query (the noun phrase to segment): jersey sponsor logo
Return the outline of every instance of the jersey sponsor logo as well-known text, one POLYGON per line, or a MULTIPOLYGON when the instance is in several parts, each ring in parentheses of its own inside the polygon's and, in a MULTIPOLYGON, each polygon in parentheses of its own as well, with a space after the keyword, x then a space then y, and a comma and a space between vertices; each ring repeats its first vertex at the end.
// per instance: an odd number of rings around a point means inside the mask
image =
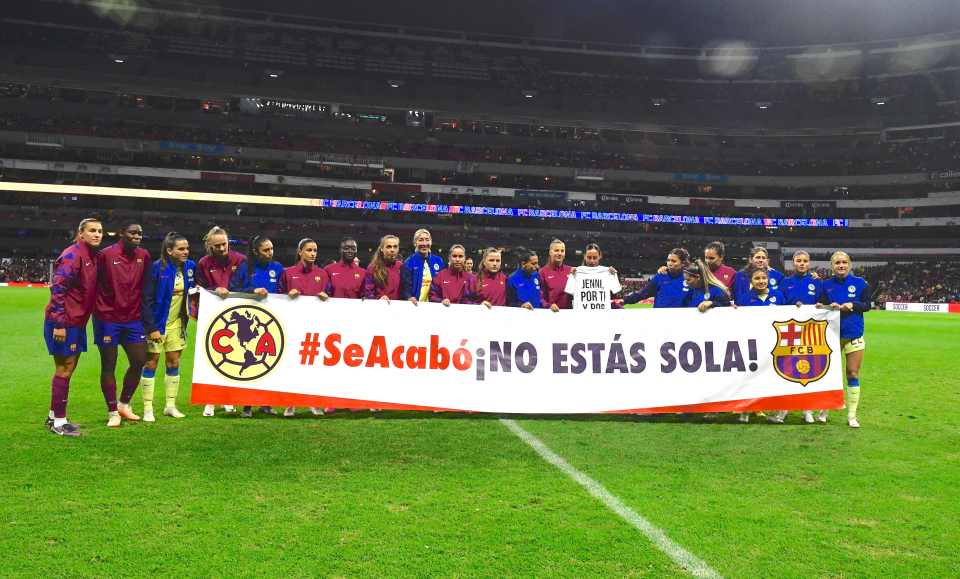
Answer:
POLYGON ((774 287, 778 286, 777 285, 777 281, 776 279, 771 277, 769 280, 769 284, 774 287))
POLYGON ((269 273, 269 277, 274 278, 276 277, 276 271, 272 270, 269 273))
POLYGON ((799 383, 803 386, 821 379, 825 376, 830 366, 830 355, 833 351, 827 343, 826 332, 828 322, 811 320, 801 322, 794 319, 784 321, 776 321, 772 325, 777 333, 776 345, 771 353, 777 374, 790 382, 799 383))
POLYGON ((772 303, 776 303, 777 299, 776 300, 776 296, 770 296, 769 301, 772 303))
POLYGON ((809 284, 808 285, 808 290, 812 291, 811 292, 815 290, 815 284, 811 284, 813 283, 809 284))
POLYGON ((319 276, 315 276, 315 282, 319 282, 321 281, 321 277, 319 276))
POLYGON ((439 264, 434 264, 434 271, 439 271, 439 264))
POLYGON ((850 285, 847 289, 849 293, 855 293, 856 289, 854 285, 850 285))
POLYGON ((243 305, 228 308, 216 316, 211 322, 206 331, 205 348, 208 359, 213 367, 222 375, 233 380, 246 381, 257 379, 267 374, 277 365, 283 354, 284 348, 284 334, 278 320, 267 310, 258 306, 243 305))

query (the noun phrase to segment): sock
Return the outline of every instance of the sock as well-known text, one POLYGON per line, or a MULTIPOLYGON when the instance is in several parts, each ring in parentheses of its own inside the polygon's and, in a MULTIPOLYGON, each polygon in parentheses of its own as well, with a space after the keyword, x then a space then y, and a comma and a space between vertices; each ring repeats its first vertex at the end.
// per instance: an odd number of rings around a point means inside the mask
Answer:
POLYGON ((132 369, 126 372, 124 376, 122 389, 119 401, 124 404, 129 405, 136 390, 139 384, 140 374, 132 372, 132 369))
POLYGON ((109 411, 112 412, 117 410, 117 404, 116 381, 114 375, 108 375, 106 376, 101 376, 100 385, 103 395, 105 401, 109 411))
POLYGON ((51 409, 54 415, 55 419, 64 419, 65 423, 69 386, 69 379, 53 376, 51 384, 51 409))
POLYGON ((155 370, 144 368, 142 372, 142 376, 139 384, 143 402, 144 408, 152 410, 155 382, 155 370))
POLYGON ((166 400, 165 404, 167 408, 172 408, 176 406, 176 401, 178 394, 180 382, 179 368, 166 368, 165 388, 166 400))
POLYGON ((54 426, 59 427, 61 427, 65 425, 67 421, 66 418, 54 418, 54 426))
POLYGON ((51 409, 48 414, 48 416, 50 419, 54 419, 55 418, 53 409, 52 411, 51 409))
POLYGON ((848 418, 855 418, 857 414, 857 410, 860 397, 860 383, 858 378, 848 378, 847 399, 848 418))

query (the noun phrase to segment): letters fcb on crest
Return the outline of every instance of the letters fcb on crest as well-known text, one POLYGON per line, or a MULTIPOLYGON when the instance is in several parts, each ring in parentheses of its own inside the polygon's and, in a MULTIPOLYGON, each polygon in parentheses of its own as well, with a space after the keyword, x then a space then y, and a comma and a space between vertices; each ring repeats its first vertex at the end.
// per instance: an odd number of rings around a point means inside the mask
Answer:
POLYGON ((827 321, 808 320, 803 322, 793 319, 785 321, 775 321, 773 326, 777 333, 777 342, 771 353, 774 360, 774 368, 779 376, 791 382, 799 383, 804 386, 825 376, 830 366, 830 355, 833 351, 828 344, 826 335, 827 321))

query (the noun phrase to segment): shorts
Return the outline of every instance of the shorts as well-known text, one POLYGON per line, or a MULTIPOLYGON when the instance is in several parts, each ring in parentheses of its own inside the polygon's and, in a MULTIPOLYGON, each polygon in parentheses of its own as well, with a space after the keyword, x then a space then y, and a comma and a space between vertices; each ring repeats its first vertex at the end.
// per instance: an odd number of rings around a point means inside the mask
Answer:
POLYGON ((45 320, 44 325, 44 336, 49 355, 66 357, 75 356, 87 351, 87 338, 86 325, 66 327, 66 338, 64 342, 56 342, 53 338, 53 331, 55 328, 55 322, 49 320, 45 320))
POLYGON ((158 354, 162 352, 170 352, 181 351, 186 348, 186 332, 181 326, 173 328, 168 327, 159 344, 152 341, 147 341, 147 349, 149 353, 158 354))
POLYGON ((119 345, 132 344, 138 344, 146 342, 146 337, 142 321, 138 320, 125 323, 117 323, 100 320, 95 317, 93 321, 93 325, 95 344, 100 347, 107 346, 111 346, 115 347, 119 345))
POLYGON ((841 345, 843 354, 848 354, 859 351, 865 350, 865 345, 864 336, 852 339, 841 339, 841 345))

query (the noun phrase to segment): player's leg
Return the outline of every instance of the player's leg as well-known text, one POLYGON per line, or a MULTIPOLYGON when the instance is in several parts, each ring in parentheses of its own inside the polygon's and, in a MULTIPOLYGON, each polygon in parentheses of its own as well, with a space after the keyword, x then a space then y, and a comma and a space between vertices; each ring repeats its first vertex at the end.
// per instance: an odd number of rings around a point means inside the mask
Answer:
POLYGON ((100 386, 108 411, 108 417, 107 426, 115 428, 121 426, 121 417, 118 411, 118 407, 115 374, 117 358, 118 354, 116 346, 110 345, 99 345, 101 367, 100 378, 100 386))
POLYGON ((860 383, 859 376, 864 354, 863 348, 850 351, 846 354, 847 402, 848 425, 853 428, 859 428, 859 423, 857 413, 860 397, 860 383))
POLYGON ((79 354, 66 356, 58 354, 54 354, 55 371, 51 383, 51 396, 50 413, 47 422, 48 429, 53 433, 62 436, 80 436, 79 426, 67 420, 66 414, 70 380, 78 365, 79 354))
POLYGON ((155 422, 155 418, 153 402, 154 398, 156 374, 160 356, 163 351, 163 344, 150 341, 147 345, 147 353, 141 374, 139 384, 143 405, 143 418, 144 422, 155 422))
POLYGON ((176 418, 182 418, 186 416, 177 408, 176 403, 180 385, 180 367, 181 353, 186 347, 186 335, 184 330, 175 332, 170 332, 165 341, 165 402, 164 415, 176 418))
POLYGON ((123 418, 135 421, 141 419, 132 410, 130 403, 138 386, 147 355, 147 348, 145 338, 142 327, 128 329, 121 340, 129 365, 124 375, 122 389, 119 400, 118 411, 123 418))
POLYGON ((186 416, 182 412, 178 410, 176 403, 179 392, 180 382, 180 363, 182 350, 167 351, 165 362, 165 402, 164 415, 176 418, 182 418, 186 416))

